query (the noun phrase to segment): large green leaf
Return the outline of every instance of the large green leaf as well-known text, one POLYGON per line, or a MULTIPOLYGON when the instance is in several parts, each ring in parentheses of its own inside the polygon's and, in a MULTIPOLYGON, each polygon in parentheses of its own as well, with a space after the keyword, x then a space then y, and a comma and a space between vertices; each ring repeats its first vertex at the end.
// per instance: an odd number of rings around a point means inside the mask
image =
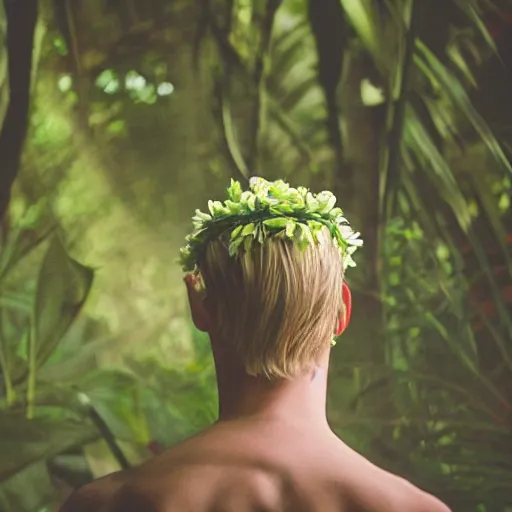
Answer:
POLYGON ((6 481, 0 484, 0 510, 7 512, 31 512, 44 511, 47 506, 51 504, 54 497, 54 491, 49 473, 46 465, 43 461, 29 466, 21 472, 16 474, 6 481))
POLYGON ((52 224, 49 228, 45 221, 46 205, 46 199, 43 198, 28 208, 17 222, 13 225, 6 226, 2 228, 0 242, 1 247, 0 254, 0 284, 9 277, 11 271, 27 257, 40 248, 42 243, 48 240, 55 228, 52 224))
POLYGON ((93 280, 93 271, 71 258, 66 251, 59 237, 55 236, 46 254, 40 271, 37 288, 34 312, 34 343, 36 366, 40 367, 51 355, 82 308, 88 296, 93 280))
POLYGON ((88 422, 59 419, 52 420, 39 418, 28 420, 21 414, 2 412, 0 416, 0 481, 5 480, 36 462, 47 460, 60 453, 74 447, 98 438, 98 433, 88 422))
POLYGON ((59 344, 62 338, 82 308, 88 296, 93 279, 93 271, 72 259, 66 251, 59 237, 55 236, 45 256, 40 272, 37 287, 34 309, 29 336, 28 353, 27 417, 32 418, 34 414, 37 369, 50 357, 59 344))

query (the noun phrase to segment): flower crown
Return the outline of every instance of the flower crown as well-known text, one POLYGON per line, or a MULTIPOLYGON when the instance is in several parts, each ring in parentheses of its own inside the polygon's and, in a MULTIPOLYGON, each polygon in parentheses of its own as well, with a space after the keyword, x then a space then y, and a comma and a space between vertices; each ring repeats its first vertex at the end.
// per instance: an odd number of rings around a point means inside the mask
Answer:
POLYGON ((258 176, 250 179, 249 190, 243 191, 240 182, 232 180, 227 192, 229 198, 225 201, 208 201, 209 214, 197 210, 193 220, 194 231, 186 237, 186 244, 180 251, 180 263, 184 272, 193 272, 198 270, 198 263, 208 243, 228 233, 230 234, 229 251, 230 256, 235 257, 241 250, 249 252, 254 243, 262 244, 269 238, 273 236, 291 240, 301 249, 320 243, 318 235, 324 228, 328 229, 334 245, 339 249, 344 268, 356 266, 351 256, 363 244, 359 233, 353 231, 340 208, 335 208, 336 198, 329 190, 314 194, 304 187, 293 188, 287 183, 281 180, 270 182, 258 176))

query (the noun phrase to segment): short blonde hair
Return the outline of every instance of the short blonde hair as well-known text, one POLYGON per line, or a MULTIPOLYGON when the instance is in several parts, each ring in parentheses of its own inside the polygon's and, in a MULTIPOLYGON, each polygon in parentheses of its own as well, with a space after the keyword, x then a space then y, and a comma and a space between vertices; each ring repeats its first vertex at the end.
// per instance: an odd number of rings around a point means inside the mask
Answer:
POLYGON ((236 257, 229 257, 227 243, 217 239, 208 245, 199 266, 206 288, 207 295, 215 316, 218 334, 233 348, 248 374, 254 376, 263 375, 270 379, 290 378, 306 372, 316 364, 318 357, 331 343, 343 307, 342 295, 343 267, 339 250, 333 244, 328 231, 318 234, 320 243, 301 250, 292 241, 273 236, 262 245, 255 243, 249 252, 242 252, 236 257))

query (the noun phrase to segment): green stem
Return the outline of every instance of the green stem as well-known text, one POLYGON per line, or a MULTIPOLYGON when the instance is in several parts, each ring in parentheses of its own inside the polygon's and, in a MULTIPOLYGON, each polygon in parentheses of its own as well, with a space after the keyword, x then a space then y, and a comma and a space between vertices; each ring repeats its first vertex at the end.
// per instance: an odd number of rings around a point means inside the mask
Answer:
POLYGON ((10 376, 8 365, 7 354, 5 348, 1 339, 0 340, 0 367, 2 370, 4 382, 6 399, 6 407, 8 408, 14 403, 15 399, 15 393, 10 376))
POLYGON ((93 405, 90 399, 85 393, 79 392, 78 398, 87 411, 93 423, 107 444, 112 454, 123 470, 130 469, 130 464, 122 450, 119 446, 113 433, 105 421, 93 405))
POLYGON ((36 390, 36 343, 35 322, 33 318, 29 330, 29 344, 28 355, 29 371, 27 387, 27 409, 26 413, 27 419, 33 419, 34 417, 35 400, 36 390))

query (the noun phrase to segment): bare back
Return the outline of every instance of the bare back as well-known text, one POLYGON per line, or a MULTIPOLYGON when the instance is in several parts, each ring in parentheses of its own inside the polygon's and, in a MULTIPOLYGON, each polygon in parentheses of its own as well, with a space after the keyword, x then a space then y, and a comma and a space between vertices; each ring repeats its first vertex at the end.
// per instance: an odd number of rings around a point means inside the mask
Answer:
POLYGON ((306 428, 283 427, 275 423, 237 421, 218 424, 150 462, 111 488, 105 495, 104 508, 74 508, 69 510, 89 512, 173 511, 190 512, 388 512, 448 512, 447 508, 434 498, 420 491, 404 481, 376 467, 349 448, 331 433, 326 431, 319 433, 306 428))

